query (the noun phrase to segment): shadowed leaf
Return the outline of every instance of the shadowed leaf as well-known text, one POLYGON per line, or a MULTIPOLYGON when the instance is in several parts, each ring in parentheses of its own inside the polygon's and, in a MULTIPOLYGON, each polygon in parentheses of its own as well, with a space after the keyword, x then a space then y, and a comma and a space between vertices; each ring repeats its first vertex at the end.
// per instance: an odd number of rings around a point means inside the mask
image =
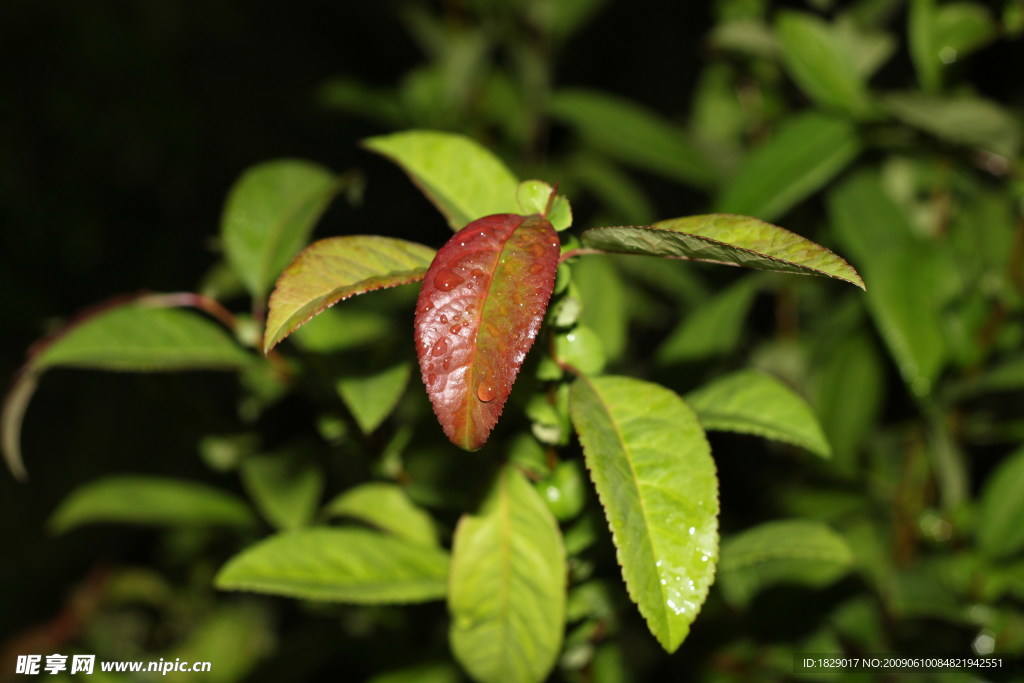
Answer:
POLYGON ((435 412, 450 441, 469 451, 482 446, 500 415, 520 367, 538 332, 553 288, 559 253, 559 238, 548 221, 541 217, 506 214, 485 217, 468 225, 439 250, 421 286, 415 321, 415 339, 423 380, 435 412))
POLYGON ((379 236, 360 235, 328 238, 315 242, 302 251, 281 275, 270 298, 263 350, 268 351, 303 324, 322 311, 340 301, 353 295, 421 280, 435 253, 431 248, 404 240, 379 236))
POLYGON ((88 523, 111 523, 180 526, 224 526, 245 527, 255 525, 255 517, 243 501, 233 495, 202 484, 159 477, 129 476, 112 476, 84 485, 73 492, 64 500, 49 522, 51 529, 59 533, 88 523))
POLYGON ((864 289, 863 281, 851 265, 828 249, 787 230, 750 217, 727 214, 709 214, 661 221, 650 226, 631 226, 595 228, 582 233, 581 240, 584 246, 611 253, 625 253, 689 259, 735 265, 762 270, 826 276, 846 281, 864 289))

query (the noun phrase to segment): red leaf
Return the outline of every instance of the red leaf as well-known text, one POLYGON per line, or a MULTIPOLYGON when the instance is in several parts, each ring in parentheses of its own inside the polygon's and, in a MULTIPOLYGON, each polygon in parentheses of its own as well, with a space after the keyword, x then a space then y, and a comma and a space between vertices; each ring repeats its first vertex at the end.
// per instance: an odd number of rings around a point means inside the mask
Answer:
POLYGON ((471 451, 483 445, 500 415, 520 367, 537 334, 552 292, 561 247, 556 232, 545 217, 501 214, 481 218, 468 224, 440 249, 427 272, 419 295, 415 323, 415 338, 423 380, 435 412, 447 436, 454 444, 471 451))

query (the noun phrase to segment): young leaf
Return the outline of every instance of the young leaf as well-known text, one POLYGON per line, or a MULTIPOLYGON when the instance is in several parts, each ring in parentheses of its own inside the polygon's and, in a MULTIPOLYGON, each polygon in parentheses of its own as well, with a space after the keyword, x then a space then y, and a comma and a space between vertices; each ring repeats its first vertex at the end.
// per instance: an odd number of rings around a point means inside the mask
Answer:
POLYGON ((418 299, 415 323, 415 339, 423 380, 435 412, 449 440, 463 448, 473 451, 483 445, 500 415, 520 367, 540 327, 553 288, 560 248, 558 237, 550 223, 542 217, 504 214, 484 217, 469 224, 440 249, 428 271, 418 299))
POLYGON ((593 228, 580 235, 583 246, 607 252, 639 254, 723 263, 762 270, 826 276, 846 281, 863 289, 863 281, 854 269, 843 259, 826 248, 784 229, 750 217, 727 214, 709 214, 660 221, 650 226, 629 226, 593 228))
POLYGON ((763 524, 723 541, 719 569, 719 584, 727 600, 734 605, 746 605, 759 590, 769 585, 782 582, 794 582, 816 587, 827 585, 846 573, 852 566, 853 554, 843 538, 824 524, 807 520, 787 520, 763 524))
POLYGON ((308 528, 276 534, 248 548, 228 561, 215 578, 215 585, 220 589, 250 591, 315 600, 325 600, 364 604, 411 603, 442 599, 446 592, 449 557, 445 551, 365 529, 308 528))
POLYGON ((308 525, 312 518, 323 490, 323 474, 319 468, 296 453, 290 451, 284 453, 248 456, 242 462, 241 475, 247 491, 264 518, 276 528, 282 530, 298 528, 308 525))
POLYGON ((847 45, 833 28, 817 17, 803 12, 785 11, 779 14, 776 23, 776 29, 781 44, 783 58, 789 74, 807 94, 824 106, 839 109, 852 114, 863 114, 868 107, 867 91, 852 54, 847 45))
POLYGON ((550 103, 552 116, 575 127, 591 146, 622 162, 657 172, 686 184, 701 187, 711 186, 716 181, 710 170, 711 166, 700 153, 673 124, 630 102, 600 92, 583 90, 564 90, 555 94, 550 103))
POLYGON ((745 161, 735 176, 723 187, 714 204, 717 211, 750 215, 766 220, 772 220, 782 215, 800 201, 824 185, 856 158, 862 148, 856 130, 848 121, 816 112, 809 112, 792 118, 766 143, 756 148, 745 161))
POLYGON ((230 192, 221 221, 221 235, 227 260, 255 299, 262 302, 274 279, 309 237, 315 225, 342 183, 329 170, 319 165, 299 160, 281 160, 262 164, 248 169, 235 184, 230 192))
POLYGON ((831 456, 831 449, 812 410, 803 398, 777 379, 765 373, 752 370, 743 370, 716 379, 685 397, 687 401, 697 414, 705 429, 745 433, 794 444, 823 457, 831 456))
POLYGON ((248 527, 254 525, 255 518, 246 504, 233 495, 202 484, 159 477, 131 476, 111 476, 79 487, 64 500, 51 518, 49 524, 52 531, 61 532, 89 523, 111 523, 180 526, 217 526, 248 527))
POLYGON ((718 486, 709 446, 695 414, 676 394, 656 384, 623 377, 579 378, 571 387, 571 417, 584 449, 586 461, 610 526, 628 592, 661 645, 671 653, 683 641, 706 596, 714 575, 717 552, 718 486))
POLYGON ((517 191, 517 199, 521 212, 525 214, 538 214, 544 216, 558 232, 568 229, 572 224, 572 215, 571 206, 567 198, 555 193, 554 188, 547 183, 537 180, 527 180, 519 184, 517 191))
POLYGON ((324 514, 329 517, 346 516, 365 522, 412 542, 435 546, 439 545, 437 532, 429 515, 410 501, 406 493, 397 485, 380 482, 371 482, 354 487, 338 495, 324 507, 324 514))
POLYGON ((411 364, 401 363, 369 375, 346 375, 337 381, 337 390, 364 434, 370 434, 383 422, 395 407, 406 387, 411 371, 411 364))
POLYGON ((434 249, 408 241, 380 236, 359 235, 328 238, 315 242, 302 251, 280 276, 271 295, 263 345, 265 353, 310 319, 336 303, 353 295, 421 280, 435 254, 434 249))
POLYGON ((490 494, 477 515, 463 517, 455 531, 448 600, 451 617, 450 643, 456 658, 475 680, 485 683, 533 683, 545 680, 560 650, 565 617, 567 567, 564 546, 556 521, 534 489, 515 468, 508 466, 501 471, 490 494))
POLYGON ((987 554, 997 557, 1006 557, 1024 548, 1024 500, 1020 493, 1024 488, 1024 449, 1020 449, 1004 459, 989 477, 982 493, 980 502, 977 529, 979 545, 987 554))
POLYGON ((446 218, 452 229, 457 231, 470 222, 486 215, 518 211, 516 197, 518 181, 501 161, 475 141, 461 135, 434 131, 410 131, 365 139, 362 144, 368 149, 388 158, 400 166, 427 197, 446 218))
POLYGON ((191 311, 153 306, 139 300, 103 306, 86 314, 37 347, 29 360, 19 373, 4 399, 0 427, 3 433, 3 453, 8 466, 18 479, 27 477, 20 452, 19 437, 23 417, 42 372, 50 367, 72 367, 122 371, 169 371, 199 369, 225 370, 242 368, 252 362, 252 357, 241 348, 222 327, 191 311))

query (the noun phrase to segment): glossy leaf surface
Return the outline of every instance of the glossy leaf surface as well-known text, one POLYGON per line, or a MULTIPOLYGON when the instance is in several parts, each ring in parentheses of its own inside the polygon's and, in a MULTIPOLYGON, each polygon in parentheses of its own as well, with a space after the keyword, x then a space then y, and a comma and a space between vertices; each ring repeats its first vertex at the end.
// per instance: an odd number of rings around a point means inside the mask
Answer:
POLYGON ((338 495, 325 506, 324 514, 331 517, 344 516, 360 520, 412 542, 435 546, 439 545, 437 532, 429 515, 413 503, 402 488, 394 484, 379 482, 371 482, 354 487, 338 495))
POLYGON ((281 160, 258 165, 246 171, 233 187, 227 201, 222 218, 221 233, 228 262, 255 299, 262 300, 280 271, 308 239, 315 225, 339 187, 339 181, 327 168, 302 160, 281 160))
POLYGON ((519 182, 503 163, 489 151, 471 139, 457 134, 434 131, 410 131, 371 138, 362 141, 365 147, 390 159, 400 166, 446 218, 452 230, 459 230, 472 221, 487 215, 518 211, 516 196, 519 182))
POLYGON ((687 635, 713 580, 717 555, 718 484, 709 447, 696 415, 676 394, 656 384, 628 378, 612 377, 580 378, 571 387, 571 417, 585 452, 586 462, 610 526, 627 589, 659 643, 670 653, 675 650, 687 635))
POLYGON ((303 324, 337 302, 354 295, 421 280, 435 253, 431 248, 404 240, 379 236, 359 235, 328 238, 315 242, 302 251, 280 276, 270 299, 263 348, 268 351, 303 324))
POLYGON ((144 525, 221 526, 245 527, 254 525, 256 520, 249 508, 242 500, 231 494, 208 486, 189 481, 181 481, 160 477, 128 476, 111 476, 82 486, 71 493, 62 503, 48 523, 54 531, 61 532, 89 523, 114 523, 144 525))
POLYGON ((482 218, 466 226, 441 248, 427 273, 419 295, 415 323, 415 341, 423 378, 436 415, 450 440, 466 450, 477 450, 486 440, 501 413, 521 364, 536 337, 552 292, 559 253, 559 239, 548 221, 540 217, 503 214, 482 218))
POLYGON ((729 264, 762 270, 826 276, 846 281, 864 289, 864 284, 857 272, 843 259, 824 247, 784 229, 750 217, 727 214, 709 214, 661 221, 650 226, 630 226, 594 228, 583 233, 581 240, 585 246, 603 251, 680 258, 729 264))
POLYGON ((762 588, 778 583, 795 583, 818 587, 827 585, 849 571, 853 563, 853 554, 844 539, 829 527, 819 522, 807 520, 786 520, 762 524, 723 541, 719 575, 719 584, 727 600, 734 605, 745 605, 762 588))
POLYGON ((464 516, 455 531, 448 602, 451 617, 450 642, 455 657, 476 680, 485 683, 531 683, 545 680, 560 649, 565 616, 567 567, 564 546, 556 521, 536 491, 514 467, 505 467, 478 515, 464 516))
POLYGON ((722 189, 715 202, 716 211, 750 215, 765 220, 774 220, 833 178, 858 155, 861 147, 855 128, 846 120, 816 112, 810 112, 792 118, 780 128, 773 138, 753 150, 733 177, 722 189))
POLYGON ((215 584, 222 589, 251 591, 299 598, 369 604, 422 602, 444 598, 450 557, 443 550, 411 542, 389 535, 362 529, 310 528, 277 534, 248 548, 228 561, 215 578, 215 584))
POLYGON ((805 399, 774 377, 763 372, 752 370, 743 370, 716 379, 686 396, 687 401, 697 414, 705 429, 751 434, 797 445, 823 457, 831 456, 831 449, 814 414, 805 399))

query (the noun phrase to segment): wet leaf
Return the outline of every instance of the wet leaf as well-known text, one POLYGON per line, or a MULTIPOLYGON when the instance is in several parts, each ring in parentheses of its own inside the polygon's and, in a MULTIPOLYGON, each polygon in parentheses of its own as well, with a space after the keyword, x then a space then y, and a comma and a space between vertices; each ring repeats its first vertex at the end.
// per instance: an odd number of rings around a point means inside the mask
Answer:
POLYGON ((586 462, 610 526, 627 589, 659 643, 669 652, 675 651, 687 635, 713 580, 717 555, 718 484, 709 447, 696 415, 676 394, 656 384, 623 377, 579 378, 571 388, 571 416, 584 450, 586 462))
POLYGON ((324 167, 302 160, 281 160, 265 163, 248 169, 234 185, 227 200, 222 219, 221 235, 227 260, 255 299, 262 301, 274 280, 287 263, 308 239, 316 223, 341 185, 340 180, 324 167))
POLYGON ((56 532, 63 532, 84 524, 99 523, 181 526, 217 526, 250 527, 257 521, 247 505, 236 496, 202 484, 159 477, 131 476, 112 476, 80 486, 64 500, 50 519, 50 528, 56 532))
POLYGON ((400 166, 427 197, 447 219, 452 230, 459 230, 469 222, 487 215, 518 211, 516 196, 519 181, 496 156, 470 138, 457 134, 434 131, 410 131, 371 138, 362 141, 365 147, 390 159, 400 166))
POLYGON ((448 553, 440 549, 407 541, 390 535, 362 529, 310 528, 276 534, 248 548, 229 560, 214 579, 219 589, 251 591, 314 600, 324 600, 363 604, 413 603, 442 599, 445 595, 449 563, 448 553))
POLYGON ((750 217, 727 214, 709 214, 660 221, 650 226, 629 226, 596 228, 585 231, 580 238, 584 246, 610 253, 625 253, 680 258, 729 264, 762 270, 826 276, 846 281, 863 289, 864 283, 851 265, 828 249, 787 230, 750 217))
POLYGON ((505 466, 478 514, 463 517, 455 531, 448 602, 451 617, 450 642, 455 657, 475 680, 485 683, 531 683, 543 681, 553 666, 561 645, 565 615, 567 566, 564 546, 556 521, 536 491, 515 468, 505 466))
POLYGON ((548 221, 540 217, 503 214, 476 220, 454 236, 439 252, 429 269, 419 295, 415 323, 415 339, 423 380, 437 416, 451 442, 472 451, 483 445, 501 413, 518 371, 538 332, 552 292, 559 255, 559 239, 548 221))
POLYGON ((337 302, 354 295, 421 280, 436 252, 428 247, 404 240, 379 236, 359 235, 328 238, 313 243, 303 250, 281 275, 270 298, 263 348, 268 351, 303 324, 337 302))

